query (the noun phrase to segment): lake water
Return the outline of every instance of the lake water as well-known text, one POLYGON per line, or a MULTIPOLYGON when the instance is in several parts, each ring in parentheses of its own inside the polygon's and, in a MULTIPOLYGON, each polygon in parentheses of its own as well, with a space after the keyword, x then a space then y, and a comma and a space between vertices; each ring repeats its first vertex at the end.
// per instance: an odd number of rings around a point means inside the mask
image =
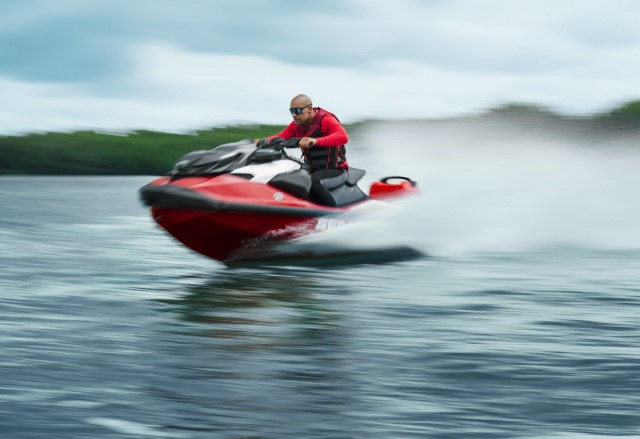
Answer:
MULTIPOLYGON (((151 177, 0 177, 0 437, 5 438, 383 438, 639 438, 640 434, 640 260, 639 153, 620 147, 604 149, 540 141, 507 154, 496 142, 477 151, 450 140, 448 149, 420 148, 386 161, 356 145, 349 159, 367 168, 373 180, 387 170, 416 177, 424 191, 423 197, 363 224, 348 226, 298 243, 301 249, 344 246, 373 252, 389 244, 408 244, 430 256, 384 264, 353 264, 336 267, 284 267, 234 270, 188 251, 156 227, 137 199, 137 189, 151 177)), ((358 139, 374 150, 385 132, 358 139)))

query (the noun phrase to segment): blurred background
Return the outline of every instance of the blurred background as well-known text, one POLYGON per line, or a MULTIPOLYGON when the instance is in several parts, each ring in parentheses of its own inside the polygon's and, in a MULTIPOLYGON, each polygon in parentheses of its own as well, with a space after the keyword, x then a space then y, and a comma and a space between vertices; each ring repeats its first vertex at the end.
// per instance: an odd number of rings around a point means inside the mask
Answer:
POLYGON ((363 0, 330 0, 319 3, 292 3, 286 0, 200 1, 145 0, 129 1, 29 0, 1 2, 0 65, 0 134, 79 130, 129 131, 143 129, 168 132, 202 129, 237 123, 287 124, 289 99, 300 92, 310 95, 316 104, 332 110, 345 122, 375 119, 431 118, 472 114, 517 101, 547 107, 556 112, 572 115, 601 114, 639 98, 637 82, 640 66, 638 51, 640 32, 635 22, 639 8, 633 0, 491 1, 479 3, 468 0, 428 1, 401 0, 392 4, 372 4, 363 0))

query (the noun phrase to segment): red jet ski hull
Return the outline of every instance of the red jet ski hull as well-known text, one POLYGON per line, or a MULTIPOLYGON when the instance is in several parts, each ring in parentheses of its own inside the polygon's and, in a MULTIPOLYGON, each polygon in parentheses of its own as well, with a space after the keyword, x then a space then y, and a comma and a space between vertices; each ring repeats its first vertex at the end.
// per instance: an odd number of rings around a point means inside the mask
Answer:
POLYGON ((160 177, 142 189, 144 201, 150 205, 153 219, 176 239, 189 248, 201 254, 220 261, 226 260, 243 248, 254 247, 262 243, 288 239, 314 232, 320 217, 346 211, 349 209, 325 207, 293 196, 273 187, 231 175, 223 175, 215 177, 197 177, 172 180, 166 177, 160 177))
MULTIPOLYGON (((151 208, 152 217, 162 228, 187 247, 203 255, 223 262, 235 256, 244 249, 250 249, 272 242, 290 239, 346 223, 343 219, 325 218, 329 216, 345 213, 364 203, 369 203, 370 199, 341 208, 322 206, 287 193, 268 184, 255 183, 241 177, 226 174, 214 177, 190 177, 173 180, 167 177, 158 178, 141 189, 142 198, 151 208)), ((376 182, 372 187, 372 198, 406 195, 418 191, 413 185, 376 182)))
POLYGON ((240 249, 255 246, 262 242, 289 239, 309 233, 313 231, 317 222, 316 218, 258 214, 235 212, 212 212, 152 207, 151 211, 154 219, 158 224, 184 245, 197 252, 214 259, 221 261, 226 260, 240 249))

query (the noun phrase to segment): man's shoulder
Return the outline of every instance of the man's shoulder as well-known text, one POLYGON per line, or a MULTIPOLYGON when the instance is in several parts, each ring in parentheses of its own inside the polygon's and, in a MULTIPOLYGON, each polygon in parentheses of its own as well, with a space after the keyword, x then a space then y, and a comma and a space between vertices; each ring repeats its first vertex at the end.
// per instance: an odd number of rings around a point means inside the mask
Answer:
POLYGON ((323 110, 325 114, 322 121, 324 125, 324 123, 332 123, 334 122, 340 124, 340 122, 337 116, 333 113, 329 111, 322 109, 323 110))

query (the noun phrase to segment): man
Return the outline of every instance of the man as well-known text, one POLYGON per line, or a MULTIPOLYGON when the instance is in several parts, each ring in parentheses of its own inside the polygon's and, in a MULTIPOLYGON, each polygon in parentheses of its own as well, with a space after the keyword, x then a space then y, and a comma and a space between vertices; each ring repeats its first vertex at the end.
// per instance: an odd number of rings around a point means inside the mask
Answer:
POLYGON ((348 141, 348 136, 344 128, 335 115, 319 107, 313 107, 311 99, 302 93, 292 99, 289 110, 293 118, 292 122, 281 132, 266 139, 270 140, 277 137, 288 139, 296 136, 300 139, 299 144, 305 164, 310 168, 312 183, 310 191, 310 196, 313 201, 326 205, 335 206, 335 200, 327 190, 338 186, 347 180, 348 164, 346 160, 346 150, 345 145, 348 141))

